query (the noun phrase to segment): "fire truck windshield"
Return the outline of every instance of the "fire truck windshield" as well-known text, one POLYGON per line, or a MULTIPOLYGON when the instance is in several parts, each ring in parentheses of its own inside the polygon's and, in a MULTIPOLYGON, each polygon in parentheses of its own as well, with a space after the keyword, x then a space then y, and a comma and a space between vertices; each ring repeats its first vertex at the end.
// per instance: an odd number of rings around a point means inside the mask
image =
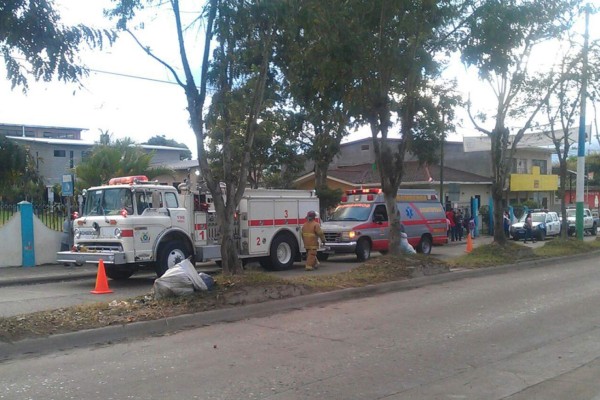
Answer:
POLYGON ((91 216, 98 215, 118 215, 124 208, 129 214, 133 214, 133 205, 131 189, 125 188, 112 188, 110 189, 105 189, 91 190, 87 192, 85 206, 83 215, 91 216))
POLYGON ((356 203, 352 204, 343 204, 338 206, 330 217, 329 221, 366 221, 369 217, 372 208, 374 204, 372 203, 356 203))

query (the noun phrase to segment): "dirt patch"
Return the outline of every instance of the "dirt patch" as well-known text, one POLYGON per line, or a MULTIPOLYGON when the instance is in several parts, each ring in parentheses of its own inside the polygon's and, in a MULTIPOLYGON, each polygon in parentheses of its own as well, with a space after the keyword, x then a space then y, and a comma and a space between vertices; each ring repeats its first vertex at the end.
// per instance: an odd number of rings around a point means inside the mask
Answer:
POLYGON ((450 268, 445 263, 436 259, 420 255, 401 257, 394 257, 389 255, 370 260, 347 272, 329 275, 307 275, 287 280, 277 278, 262 272, 249 271, 237 276, 216 276, 214 289, 206 292, 197 292, 189 296, 173 298, 155 299, 152 293, 123 301, 76 306, 0 319, 0 340, 7 342, 100 327, 166 318, 180 315, 250 304, 351 287, 357 287, 384 282, 408 279, 420 276, 448 272, 450 268))

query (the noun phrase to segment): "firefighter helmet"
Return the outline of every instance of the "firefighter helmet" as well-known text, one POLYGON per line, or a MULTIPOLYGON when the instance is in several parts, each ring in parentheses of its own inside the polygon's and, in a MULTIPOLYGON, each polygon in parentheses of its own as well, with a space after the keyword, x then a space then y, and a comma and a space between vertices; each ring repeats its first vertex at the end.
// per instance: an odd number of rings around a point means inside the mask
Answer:
POLYGON ((306 219, 312 220, 316 218, 316 212, 311 210, 311 211, 308 212, 306 217, 308 218, 306 219))

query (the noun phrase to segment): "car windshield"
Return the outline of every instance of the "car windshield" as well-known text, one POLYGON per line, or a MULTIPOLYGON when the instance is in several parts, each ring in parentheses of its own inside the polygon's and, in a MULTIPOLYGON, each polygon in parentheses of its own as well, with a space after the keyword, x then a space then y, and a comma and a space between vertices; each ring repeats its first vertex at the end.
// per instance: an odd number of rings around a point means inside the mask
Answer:
MULTIPOLYGON (((546 213, 532 213, 532 223, 541 222, 545 222, 546 218, 546 213)), ((526 213, 520 217, 519 222, 525 222, 527 215, 526 213)))
POLYGON ((567 212, 567 217, 570 217, 575 218, 576 216, 576 209, 568 209, 566 210, 567 212))
POLYGON ((356 203, 354 204, 345 204, 338 206, 330 217, 329 221, 366 221, 369 217, 373 204, 363 203, 356 203))
POLYGON ((130 215, 133 213, 133 206, 131 189, 125 188, 112 188, 110 189, 105 189, 91 190, 87 192, 85 206, 83 214, 88 216, 101 215, 116 215, 120 213, 122 209, 126 209, 130 215))
POLYGON ((545 222, 546 218, 546 214, 544 213, 535 213, 533 214, 532 215, 532 222, 545 222))

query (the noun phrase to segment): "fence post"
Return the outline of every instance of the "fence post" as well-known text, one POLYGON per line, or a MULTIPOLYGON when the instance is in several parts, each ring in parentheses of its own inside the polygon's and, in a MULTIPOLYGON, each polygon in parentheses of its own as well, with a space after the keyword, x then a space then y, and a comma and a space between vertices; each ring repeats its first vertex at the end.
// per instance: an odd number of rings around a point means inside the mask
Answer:
POLYGON ((31 267, 35 266, 34 228, 33 225, 33 209, 32 204, 26 201, 23 201, 18 203, 21 219, 22 245, 22 267, 31 267))

